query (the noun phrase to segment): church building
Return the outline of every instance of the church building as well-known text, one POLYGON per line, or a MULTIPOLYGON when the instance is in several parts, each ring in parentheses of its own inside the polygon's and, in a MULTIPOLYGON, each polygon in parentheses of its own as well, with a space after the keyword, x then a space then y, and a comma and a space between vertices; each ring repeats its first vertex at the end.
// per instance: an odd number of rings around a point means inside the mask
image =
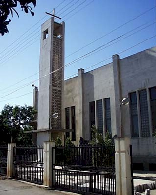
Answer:
POLYGON ((156 47, 148 49, 122 59, 116 54, 112 56, 112 62, 86 73, 84 69, 79 69, 76 77, 64 81, 64 50, 65 28, 64 22, 60 23, 55 22, 53 16, 41 26, 41 38, 39 72, 39 91, 36 87, 34 90, 34 105, 38 112, 37 117, 37 129, 33 131, 37 136, 37 144, 42 146, 44 141, 54 140, 58 135, 63 139, 70 137, 73 142, 78 146, 80 137, 90 141, 91 137, 91 128, 93 124, 104 137, 108 131, 114 137, 116 136, 121 137, 126 136, 131 137, 131 142, 133 150, 133 157, 134 169, 147 170, 152 170, 156 169, 156 82, 156 47))

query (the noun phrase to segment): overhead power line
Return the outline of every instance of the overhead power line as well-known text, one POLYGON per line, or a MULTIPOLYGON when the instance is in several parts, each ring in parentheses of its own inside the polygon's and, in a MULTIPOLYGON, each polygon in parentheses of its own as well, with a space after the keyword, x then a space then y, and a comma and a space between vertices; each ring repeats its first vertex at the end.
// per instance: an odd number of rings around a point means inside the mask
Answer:
MULTIPOLYGON (((1 57, 0 61, 1 61, 8 57, 8 55, 9 57, 11 53, 16 53, 17 48, 18 50, 19 45, 20 47, 24 45, 21 44, 23 44, 33 37, 35 36, 39 36, 40 34, 40 29, 41 27, 40 26, 38 27, 33 31, 31 33, 31 37, 29 33, 23 40, 23 42, 19 40, 20 38, 17 40, 17 44, 13 47, 11 48, 2 56, 1 57)), ((45 24, 48 26, 49 23, 45 24)), ((46 16, 44 17, 42 18, 44 18, 48 17, 46 16)), ((62 4, 64 1, 66 0, 62 1, 62 4)), ((68 2, 67 6, 69 4, 68 2)), ((59 13, 59 12, 60 11, 56 12, 59 13)), ((31 26, 30 30, 32 28, 31 26)), ((64 7, 61 9, 62 10, 64 7)), ((25 35, 24 33, 23 35, 25 35)))
MULTIPOLYGON (((16 54, 17 56, 19 52, 22 52, 32 45, 37 41, 40 39, 32 39, 31 41, 27 42, 28 43, 23 46, 24 47, 18 48, 20 49, 16 51, 16 53, 7 58, 8 59, 4 61, 0 64, 3 65, 4 64, 11 59, 13 59, 14 56, 15 58, 16 54), (32 43, 32 41, 33 41, 33 42, 32 43), (26 48, 26 46, 27 46, 27 47, 26 48), (23 49, 23 50, 22 51, 22 49, 23 49)), ((38 38, 39 38, 40 35, 39 35, 37 36, 35 37, 38 38)))
POLYGON ((65 20, 66 21, 70 19, 75 15, 88 6, 94 2, 94 0, 91 1, 87 4, 81 8, 76 12, 65 20))
MULTIPOLYGON (((30 41, 29 40, 32 36, 28 35, 29 36, 26 36, 24 40, 23 39, 23 43, 22 41, 18 42, 17 43, 15 46, 8 51, 7 52, 7 53, 2 56, 1 57, 0 61, 2 61, 2 64, 8 61, 8 57, 9 55, 9 60, 13 55, 10 57, 10 54, 13 53, 16 55, 17 52, 19 55, 19 51, 17 51, 17 50, 19 46, 23 48, 25 46, 21 44, 23 44, 28 41, 29 41, 30 44, 30 41)), ((33 36, 34 37, 35 36, 40 36, 40 25, 39 27, 35 29, 32 33, 34 33, 33 36), (38 32, 38 35, 37 34, 38 32)), ((70 1, 65 7, 71 3, 70 1)), ((74 4, 75 5, 79 0, 75 3, 74 4)), ((78 7, 81 5, 76 6, 78 7)), ((57 15, 59 12, 58 10, 57 15)), ((64 7, 61 9, 62 10, 64 7)), ((73 4, 71 5, 73 6, 73 4)), ((26 44, 27 46, 27 43, 26 44)))
MULTIPOLYGON (((154 9, 156 6, 153 7, 149 9, 137 16, 125 23, 124 23, 108 33, 98 38, 86 45, 82 47, 78 50, 67 56, 66 57, 66 58, 76 53, 82 49, 90 45, 96 41, 110 34, 118 29, 123 26, 136 19, 140 17, 146 13, 154 9)), ((25 80, 39 73, 36 73, 32 75, 21 80, 25 80)), ((19 83, 20 83, 20 81, 6 88, 7 89, 19 83)), ((5 90, 4 88, 3 92, 5 90)))
POLYGON ((86 0, 85 0, 79 4, 72 10, 68 13, 61 17, 64 18, 68 15, 74 11, 86 2, 86 0))
POLYGON ((105 34, 100 37, 99 37, 91 42, 87 44, 85 44, 85 45, 74 52, 70 54, 67 56, 65 57, 67 58, 78 52, 94 43, 103 38, 107 36, 108 35, 109 35, 122 27, 128 24, 129 23, 130 23, 135 20, 144 15, 152 10, 154 10, 155 7, 156 9, 156 6, 153 7, 147 10, 133 18, 122 24, 116 28, 109 32, 105 34))
MULTIPOLYGON (((38 74, 40 72, 36 73, 25 78, 19 81, 12 85, 11 85, 4 89, 0 90, 1 91, 3 91, 10 88, 11 87, 16 85, 23 81, 32 77, 38 74)), ((73 15, 70 17, 68 19, 72 17, 73 16, 86 7, 92 3, 93 3, 94 0, 92 1, 79 10, 73 15)), ((36 42, 36 41, 31 44, 31 45, 36 42)), ((26 49, 28 48, 27 46, 26 49)), ((71 0, 71 2, 72 2, 72 1, 71 0)), ((66 7, 66 6, 65 5, 65 7, 66 7)), ((62 10, 62 9, 61 8, 61 10, 62 10)), ((38 29, 38 28, 37 27, 37 29, 38 29)), ((33 32, 34 32, 34 31, 33 30, 33 32)), ((10 58, 9 57, 9 59, 10 59, 10 58)))
MULTIPOLYGON (((70 1, 69 5, 71 2, 74 2, 71 6, 67 7, 67 9, 60 13, 58 14, 61 15, 72 7, 77 4, 80 0, 77 0, 76 3, 72 0, 73 1, 70 1)), ((67 3, 67 5, 68 5, 68 4, 67 3)))
MULTIPOLYGON (((151 23, 153 24, 147 25, 146 26, 144 25, 148 23, 146 23, 141 25, 123 34, 114 39, 113 39, 110 41, 104 44, 89 52, 83 55, 69 63, 65 65, 65 67, 69 66, 89 56, 96 52, 96 53, 114 44, 115 44, 121 40, 121 38, 125 39, 139 32, 156 23, 156 22, 151 23), (131 32, 135 31, 135 30, 140 28, 140 27, 144 26, 145 26, 145 27, 125 37, 124 37, 125 35, 130 33, 131 32), (114 42, 115 41, 117 42, 114 42)), ((38 79, 37 79, 35 80, 34 80, 26 84, 19 87, 13 91, 8 93, 8 94, 3 96, 2 98, 6 96, 11 95, 13 93, 14 93, 19 90, 23 89, 23 87, 27 87, 28 86, 32 83, 38 81, 38 79)))
POLYGON ((101 45, 101 46, 98 47, 93 50, 92 50, 81 56, 71 62, 70 62, 65 65, 71 65, 91 55, 96 52, 96 53, 102 50, 102 49, 106 49, 105 48, 110 46, 120 41, 122 37, 124 39, 125 39, 143 30, 156 23, 156 22, 151 23, 153 24, 148 25, 145 27, 125 37, 124 37, 125 35, 130 33, 131 32, 132 32, 137 29, 144 25, 144 24, 136 28, 134 28, 134 29, 127 32, 121 35, 114 39, 113 39, 110 41, 106 43, 101 45), (117 42, 114 42, 115 41, 117 42), (113 44, 110 44, 111 43, 113 44))
MULTIPOLYGON (((25 46, 23 45, 26 41, 26 45, 28 42, 27 41, 31 42, 28 40, 33 40, 32 37, 36 37, 35 38, 39 36, 40 36, 40 27, 39 27, 32 32, 33 33, 30 37, 29 33, 28 36, 26 36, 24 40, 19 42, 13 47, 9 50, 8 49, 7 53, 3 54, 1 57, 0 61, 1 61, 8 57, 8 55, 9 57, 11 53, 16 53, 18 48, 21 47, 25 46)), ((46 26, 48 26, 49 23, 48 22, 46 26)))
MULTIPOLYGON (((18 41, 27 33, 35 26, 39 23, 44 19, 48 16, 47 15, 45 16, 40 19, 33 25, 25 32, 15 40, 1 52, 0 55, 3 53, 10 47, 15 43, 18 41)), ((64 0, 62 1, 61 2, 61 3, 57 5, 55 9, 56 9, 60 6, 66 1, 64 0)), ((51 10, 50 12, 52 12, 51 10)))
MULTIPOLYGON (((131 22, 145 14, 154 9, 156 6, 155 6, 151 8, 142 13, 134 18, 128 21, 116 28, 110 32, 98 38, 86 45, 82 47, 76 51, 67 56, 67 58, 72 55, 83 49, 88 46, 99 40, 115 31, 125 25, 129 23, 130 22, 131 22)), ((10 55, 11 54, 7 53, 7 56, 3 56, 3 57, 4 62, 2 63, 4 63, 8 61, 6 60, 5 62, 4 58, 5 59, 4 57, 6 57, 10 55)), ((77 6, 77 7, 72 10, 73 11, 74 10, 86 1, 87 0, 84 1, 77 6)), ((16 53, 16 49, 18 48, 15 49, 14 47, 13 50, 11 53, 13 52, 16 53)), ((19 45, 20 44, 21 46, 21 43, 17 44, 19 45)), ((9 57, 9 60, 11 57, 13 56, 9 57)), ((63 0, 62 4, 64 2, 63 0)), ((18 53, 19 55, 19 50, 18 53)))
MULTIPOLYGON (((147 41, 156 37, 156 33, 154 36, 148 38, 143 40, 144 41, 139 42, 136 44, 124 50, 123 50, 117 54, 121 54, 139 45, 147 41)), ((90 69, 88 68, 92 68, 103 62, 107 60, 112 59, 112 56, 99 62, 91 66, 84 70, 90 69)), ((0 102, 4 102, 10 100, 19 98, 27 95, 31 93, 33 92, 30 92, 30 93, 24 94, 20 96, 12 98, 5 100, 0 101, 0 102)))
MULTIPOLYGON (((152 24, 146 26, 144 25, 148 23, 146 23, 141 25, 121 35, 116 38, 115 38, 108 42, 104 44, 89 52, 83 55, 69 63, 65 65, 66 67, 75 63, 90 56, 91 55, 96 52, 96 53, 114 44, 115 44, 121 40, 122 37, 124 39, 129 37, 141 31, 142 30, 143 30, 151 25, 153 25, 155 23, 156 23, 156 22, 153 22, 152 24), (125 37, 124 37, 125 35, 138 29, 143 26, 144 26, 145 26, 145 27, 125 37), (117 42, 114 42, 115 41, 117 42)), ((22 87, 19 87, 13 91, 8 93, 7 95, 10 95, 15 92, 19 90, 23 89, 23 87, 27 87, 28 86, 33 82, 37 81, 38 80, 34 80, 26 84, 21 86, 22 87)), ((5 94, 2 98, 6 96, 5 94)), ((42 70, 39 71, 42 72, 42 70)))
POLYGON ((1 102, 9 101, 10 100, 19 98, 33 93, 34 92, 30 92, 25 94, 24 94, 16 97, 5 100, 0 101, 1 102))
MULTIPOLYGON (((1 97, 2 98, 3 98, 12 94, 18 91, 19 90, 23 89, 24 87, 28 86, 33 83, 37 81, 50 75, 57 72, 57 71, 62 70, 62 68, 72 65, 70 64, 66 64, 66 65, 61 67, 56 70, 51 72, 46 75, 43 76, 38 79, 37 79, 26 84, 21 86, 17 89, 1 97)), ((145 41, 147 40, 149 39, 145 39, 145 41)), ((140 44, 139 42, 138 44, 140 44)))

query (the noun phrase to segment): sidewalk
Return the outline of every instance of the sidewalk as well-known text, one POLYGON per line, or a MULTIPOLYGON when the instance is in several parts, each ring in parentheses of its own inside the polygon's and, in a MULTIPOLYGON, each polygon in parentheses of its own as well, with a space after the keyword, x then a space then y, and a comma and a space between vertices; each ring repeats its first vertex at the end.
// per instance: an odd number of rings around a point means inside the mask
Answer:
POLYGON ((150 192, 152 193, 149 195, 156 195, 156 190, 151 190, 150 192))
POLYGON ((0 180, 0 195, 73 195, 74 193, 67 192, 63 192, 52 190, 48 190, 34 186, 30 184, 25 183, 17 181, 9 180, 5 179, 7 180, 0 180))

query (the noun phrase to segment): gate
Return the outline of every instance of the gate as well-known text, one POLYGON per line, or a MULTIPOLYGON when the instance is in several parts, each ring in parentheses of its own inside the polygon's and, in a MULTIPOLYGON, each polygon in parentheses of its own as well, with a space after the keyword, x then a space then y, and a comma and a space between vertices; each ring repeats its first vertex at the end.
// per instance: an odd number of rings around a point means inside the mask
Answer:
POLYGON ((88 146, 72 147, 56 147, 52 148, 52 155, 55 156, 55 162, 52 163, 53 179, 53 187, 56 189, 64 190, 81 193, 88 194, 94 193, 95 194, 105 194, 116 195, 116 187, 115 164, 115 150, 114 146, 96 146, 94 147, 86 145, 88 146))
POLYGON ((0 146, 0 176, 6 176, 7 174, 7 157, 8 147, 6 146, 0 146))
POLYGON ((41 147, 14 147, 14 156, 15 174, 15 178, 18 179, 30 182, 32 183, 43 184, 43 148, 41 147))

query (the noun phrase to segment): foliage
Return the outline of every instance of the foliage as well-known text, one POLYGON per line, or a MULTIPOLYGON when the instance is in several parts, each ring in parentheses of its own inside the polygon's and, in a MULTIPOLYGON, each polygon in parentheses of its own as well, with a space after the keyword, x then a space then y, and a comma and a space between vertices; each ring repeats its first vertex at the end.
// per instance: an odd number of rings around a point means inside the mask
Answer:
POLYGON ((19 15, 15 8, 19 5, 17 4, 19 4, 23 12, 24 11, 26 13, 30 12, 32 15, 33 17, 34 13, 32 10, 32 7, 30 6, 31 2, 35 8, 36 4, 36 0, 0 0, 0 33, 3 37, 4 34, 9 32, 7 25, 9 24, 11 20, 9 19, 8 19, 10 15, 10 13, 13 18, 13 13, 15 13, 19 18, 19 15))
POLYGON ((103 138, 103 135, 98 132, 98 128, 97 130, 96 127, 93 125, 91 129, 92 135, 92 141, 91 139, 90 144, 94 146, 97 145, 102 145, 100 146, 104 145, 106 146, 113 145, 113 140, 111 135, 108 131, 106 134, 105 138, 103 138))
POLYGON ((65 160, 65 164, 67 165, 71 164, 74 154, 73 146, 74 148, 75 146, 72 142, 70 138, 68 138, 70 137, 66 138, 65 143, 65 148, 64 152, 65 160))
POLYGON ((62 141, 60 137, 57 137, 55 141, 55 145, 58 147, 61 147, 62 145, 62 141))
POLYGON ((74 147, 76 145, 74 145, 69 137, 67 137, 65 141, 65 147, 74 147))
POLYGON ((1 110, 0 119, 0 135, 1 133, 0 140, 0 144, 6 144, 12 141, 13 142, 17 142, 15 143, 24 145, 28 144, 31 144, 32 140, 31 139, 31 134, 25 134, 24 131, 28 131, 33 129, 33 128, 30 124, 30 122, 34 120, 34 116, 36 113, 36 111, 30 106, 14 106, 6 105, 2 111, 1 110))
POLYGON ((155 137, 156 139, 156 128, 153 133, 153 137, 155 137))
POLYGON ((93 152, 92 161, 95 167, 96 166, 104 166, 107 170, 113 166, 114 166, 115 162, 114 149, 114 142, 112 138, 112 136, 108 131, 103 139, 103 135, 99 133, 95 126, 92 126, 91 133, 92 131, 92 140, 90 142, 91 145, 95 147, 92 152, 93 152))

